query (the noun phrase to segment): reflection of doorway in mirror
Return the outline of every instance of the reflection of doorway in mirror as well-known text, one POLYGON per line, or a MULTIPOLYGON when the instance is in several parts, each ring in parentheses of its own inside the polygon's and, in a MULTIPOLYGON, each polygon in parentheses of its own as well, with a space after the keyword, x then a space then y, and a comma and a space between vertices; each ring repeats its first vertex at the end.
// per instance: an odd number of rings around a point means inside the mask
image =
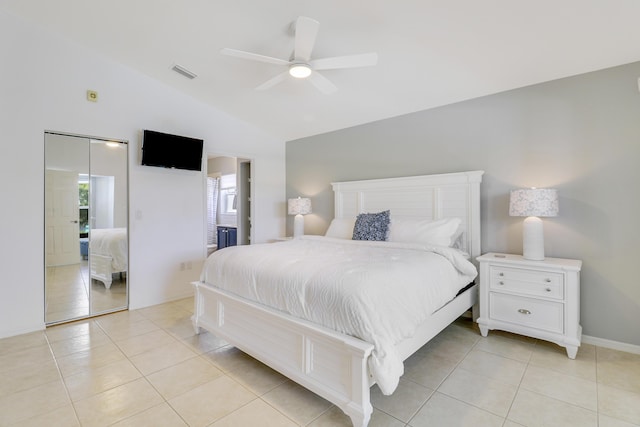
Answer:
POLYGON ((87 254, 83 247, 83 242, 88 242, 88 235, 90 227, 89 220, 89 187, 88 176, 80 173, 78 182, 79 202, 79 227, 81 246, 81 251, 84 260, 87 256, 87 254))
POLYGON ((45 245, 47 266, 67 265, 78 263, 80 259, 79 222, 79 202, 78 173, 73 171, 47 170, 46 175, 45 198, 45 245))
POLYGON ((82 217, 81 201, 83 194, 83 187, 81 175, 76 171, 48 170, 45 176, 45 249, 47 294, 45 319, 50 322, 56 322, 65 319, 86 316, 89 312, 89 306, 87 260, 84 256, 87 252, 86 238, 82 238, 83 234, 81 225, 82 217))
POLYGON ((115 181, 113 176, 94 176, 91 177, 91 204, 92 208, 90 225, 92 229, 114 228, 114 208, 115 204, 114 197, 114 183, 115 181))

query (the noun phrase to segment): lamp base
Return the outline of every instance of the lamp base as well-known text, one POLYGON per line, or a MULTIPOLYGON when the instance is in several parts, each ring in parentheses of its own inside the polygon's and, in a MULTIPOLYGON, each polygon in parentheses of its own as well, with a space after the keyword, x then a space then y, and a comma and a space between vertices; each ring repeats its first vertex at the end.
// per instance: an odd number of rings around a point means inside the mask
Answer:
POLYGON ((525 219, 523 225, 523 257, 528 260, 537 260, 539 261, 544 260, 544 244, 543 221, 538 217, 530 216, 525 219))
POLYGON ((303 215, 299 214, 298 214, 294 216, 293 237, 295 238, 304 235, 304 219, 303 215))

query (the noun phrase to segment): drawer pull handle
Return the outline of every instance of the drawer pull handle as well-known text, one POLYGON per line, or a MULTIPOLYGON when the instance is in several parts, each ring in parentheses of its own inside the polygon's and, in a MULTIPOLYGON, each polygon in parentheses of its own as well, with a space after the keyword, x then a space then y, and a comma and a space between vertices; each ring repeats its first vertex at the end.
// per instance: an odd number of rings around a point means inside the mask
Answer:
POLYGON ((518 312, 525 315, 530 315, 531 313, 532 312, 526 309, 518 309, 518 312))
POLYGON ((504 273, 500 272, 502 273, 499 273, 499 276, 502 277, 504 276, 504 273))
POLYGON ((551 279, 550 278, 546 278, 545 281, 546 283, 550 283, 551 281, 551 279))
POLYGON ((546 292, 551 292, 551 288, 548 287, 544 290, 546 290, 546 292))
POLYGON ((499 281, 499 285, 504 285, 504 282, 503 281, 499 281))

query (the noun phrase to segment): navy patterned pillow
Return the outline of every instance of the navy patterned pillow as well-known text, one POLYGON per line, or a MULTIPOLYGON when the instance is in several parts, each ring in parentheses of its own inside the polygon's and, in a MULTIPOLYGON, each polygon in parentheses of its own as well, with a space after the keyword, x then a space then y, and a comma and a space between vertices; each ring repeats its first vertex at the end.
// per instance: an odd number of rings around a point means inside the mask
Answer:
POLYGON ((354 227, 352 240, 362 240, 385 241, 387 238, 390 220, 390 211, 388 210, 377 213, 364 213, 358 215, 354 227))

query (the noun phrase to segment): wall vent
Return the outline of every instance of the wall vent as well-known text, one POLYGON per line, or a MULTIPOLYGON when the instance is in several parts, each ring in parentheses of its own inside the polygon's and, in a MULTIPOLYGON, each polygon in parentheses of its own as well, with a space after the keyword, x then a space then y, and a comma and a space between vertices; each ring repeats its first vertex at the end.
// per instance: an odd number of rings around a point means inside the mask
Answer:
POLYGON ((173 64, 172 70, 190 79, 194 79, 198 76, 196 74, 177 64, 173 64))

